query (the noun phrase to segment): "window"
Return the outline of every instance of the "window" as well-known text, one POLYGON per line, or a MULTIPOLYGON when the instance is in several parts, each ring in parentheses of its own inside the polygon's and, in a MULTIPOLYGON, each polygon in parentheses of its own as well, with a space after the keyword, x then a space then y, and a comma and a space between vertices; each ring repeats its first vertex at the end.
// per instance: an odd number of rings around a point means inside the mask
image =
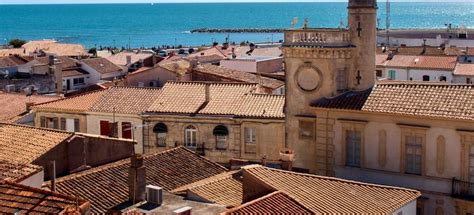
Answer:
POLYGON ((155 133, 156 137, 156 145, 159 147, 167 147, 166 140, 168 129, 165 123, 159 123, 154 126, 153 131, 155 133))
POLYGON ((473 83, 471 79, 472 78, 466 78, 466 83, 468 84, 472 84, 473 83))
POLYGON ((80 120, 78 119, 74 119, 74 132, 80 132, 80 120))
POLYGON ((73 85, 81 85, 85 84, 85 82, 84 78, 74 78, 73 81, 73 85))
POLYGON ((346 133, 346 165, 349 166, 356 167, 360 167, 361 165, 361 146, 362 136, 360 131, 353 131, 347 130, 346 133))
POLYGON ((382 70, 376 70, 376 77, 380 78, 381 77, 383 76, 382 70))
POLYGON ((131 123, 129 122, 122 122, 122 138, 127 139, 132 139, 132 134, 133 128, 131 123))
POLYGON ((245 143, 248 144, 256 144, 256 128, 245 128, 245 143))
POLYGON ((346 70, 338 70, 337 73, 336 82, 337 86, 337 90, 339 91, 343 91, 347 90, 348 86, 347 81, 347 75, 346 70))
POLYGON ((425 75, 422 77, 423 81, 430 81, 430 76, 429 75, 425 75))
POLYGON ((447 81, 447 77, 445 76, 440 76, 440 78, 439 78, 441 82, 446 82, 447 81))
POLYGON ((100 134, 103 136, 110 136, 110 125, 109 121, 100 121, 100 134))
POLYGON ((59 129, 59 119, 54 117, 40 117, 40 121, 41 127, 45 128, 58 129, 59 129))
POLYGON ((191 148, 196 148, 197 146, 197 129, 193 126, 189 125, 191 126, 186 127, 185 132, 185 146, 191 148))
POLYGON ((389 70, 388 73, 388 79, 391 80, 396 80, 396 71, 394 70, 389 70))
POLYGON ((421 136, 415 135, 409 135, 405 137, 406 144, 405 149, 405 173, 412 174, 421 175, 422 171, 422 143, 423 139, 421 136))
POLYGON ((64 131, 66 131, 67 130, 66 125, 66 118, 60 118, 60 129, 64 131))
POLYGON ((303 139, 313 139, 314 137, 314 132, 315 128, 314 126, 314 122, 308 121, 299 121, 299 128, 300 138, 303 139))
POLYGON ((216 139, 216 148, 219 149, 227 149, 227 138, 229 134, 227 127, 223 126, 224 125, 219 125, 214 128, 213 133, 216 139))

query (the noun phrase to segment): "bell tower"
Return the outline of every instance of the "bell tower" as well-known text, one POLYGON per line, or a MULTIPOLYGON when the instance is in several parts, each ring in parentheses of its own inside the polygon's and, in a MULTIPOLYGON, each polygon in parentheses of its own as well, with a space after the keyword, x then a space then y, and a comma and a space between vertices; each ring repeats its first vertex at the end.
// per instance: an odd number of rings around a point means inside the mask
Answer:
POLYGON ((377 4, 376 0, 349 0, 348 11, 348 24, 352 43, 355 47, 355 52, 353 58, 353 72, 351 70, 350 87, 357 90, 364 90, 373 86, 375 82, 376 54, 376 40, 377 34, 376 30, 377 24, 377 4))

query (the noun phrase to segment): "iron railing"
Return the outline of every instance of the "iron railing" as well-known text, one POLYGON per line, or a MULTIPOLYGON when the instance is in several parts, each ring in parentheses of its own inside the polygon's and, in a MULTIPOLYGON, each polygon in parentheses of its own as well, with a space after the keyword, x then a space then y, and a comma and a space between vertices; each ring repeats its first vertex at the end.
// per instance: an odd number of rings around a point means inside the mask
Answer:
POLYGON ((453 197, 467 200, 474 201, 474 183, 463 181, 453 178, 452 181, 452 195, 453 197))

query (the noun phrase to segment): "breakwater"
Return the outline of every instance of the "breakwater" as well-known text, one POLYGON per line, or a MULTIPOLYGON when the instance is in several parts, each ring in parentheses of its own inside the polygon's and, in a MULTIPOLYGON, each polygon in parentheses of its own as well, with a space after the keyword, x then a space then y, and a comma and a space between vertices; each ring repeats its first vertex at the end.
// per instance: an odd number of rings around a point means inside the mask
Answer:
POLYGON ((194 29, 189 32, 194 33, 283 33, 285 29, 275 28, 221 28, 223 29, 217 28, 201 28, 197 29, 194 29))

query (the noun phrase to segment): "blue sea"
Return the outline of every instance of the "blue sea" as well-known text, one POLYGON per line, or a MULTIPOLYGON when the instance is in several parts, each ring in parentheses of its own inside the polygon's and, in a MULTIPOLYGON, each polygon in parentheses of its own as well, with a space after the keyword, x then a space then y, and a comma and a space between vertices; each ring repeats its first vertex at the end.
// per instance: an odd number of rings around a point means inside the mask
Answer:
MULTIPOLYGON (((214 41, 223 42, 228 34, 190 34, 190 30, 198 28, 289 28, 293 17, 299 17, 300 21, 298 25, 302 24, 304 17, 308 18, 310 27, 338 27, 342 21, 347 22, 347 3, 204 3, 200 4, 97 4, 71 5, 0 5, 0 44, 13 38, 20 38, 28 40, 45 39, 55 39, 62 42, 83 44, 87 47, 100 46, 126 46, 130 43, 132 47, 149 47, 165 45, 196 45, 209 44, 214 41)), ((457 3, 449 1, 449 3, 392 3, 391 12, 391 28, 444 28, 447 23, 461 26, 474 27, 474 3, 457 3)), ((243 33, 245 34, 229 34, 230 41, 238 43, 242 41, 261 42, 279 41, 283 38, 282 34, 243 33)), ((385 27, 385 3, 379 3, 378 15, 380 19, 380 26, 385 27)))

